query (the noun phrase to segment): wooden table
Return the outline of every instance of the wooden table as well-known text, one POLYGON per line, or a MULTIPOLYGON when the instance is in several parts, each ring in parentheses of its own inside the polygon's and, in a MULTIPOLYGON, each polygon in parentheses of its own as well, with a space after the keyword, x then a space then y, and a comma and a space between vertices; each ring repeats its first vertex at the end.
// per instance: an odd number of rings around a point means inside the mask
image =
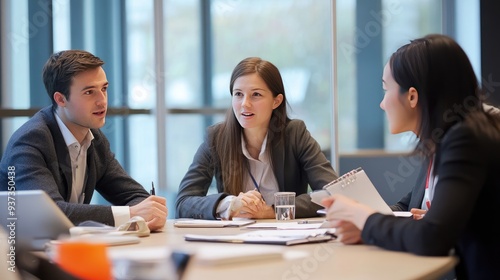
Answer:
MULTIPOLYGON (((112 247, 108 249, 115 253, 124 250, 136 249, 139 253, 141 249, 162 248, 193 252, 207 246, 223 249, 240 250, 261 245, 262 250, 267 250, 270 246, 283 251, 283 257, 269 260, 255 260, 230 264, 206 265, 196 258, 196 253, 191 259, 182 279, 236 279, 240 280, 251 279, 301 279, 437 279, 452 270, 457 261, 456 257, 424 257, 411 254, 384 250, 377 247, 364 245, 344 245, 339 242, 333 242, 288 246, 270 245, 234 244, 184 241, 184 234, 204 234, 215 235, 240 233, 246 230, 239 228, 177 228, 173 226, 173 221, 168 221, 163 232, 153 233, 148 237, 142 238, 139 244, 112 247)), ((257 222, 276 222, 273 220, 261 220, 257 222)))

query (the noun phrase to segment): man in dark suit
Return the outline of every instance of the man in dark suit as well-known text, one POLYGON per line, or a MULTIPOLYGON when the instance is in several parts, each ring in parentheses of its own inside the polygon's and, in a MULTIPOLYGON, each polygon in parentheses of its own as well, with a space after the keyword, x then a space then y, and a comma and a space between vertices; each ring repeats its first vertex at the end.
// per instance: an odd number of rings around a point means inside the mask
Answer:
POLYGON ((165 198, 151 195, 137 182, 128 175, 111 152, 109 142, 100 129, 105 123, 107 108, 107 94, 108 82, 102 66, 104 62, 93 54, 78 50, 68 50, 53 54, 46 63, 43 69, 43 81, 53 105, 42 109, 16 131, 9 141, 0 164, 0 191, 43 189, 53 199, 75 225, 87 219, 115 226, 122 224, 134 216, 143 216, 151 230, 161 229, 165 224, 168 211, 165 198), (95 189, 99 193, 114 206, 89 205, 95 189))

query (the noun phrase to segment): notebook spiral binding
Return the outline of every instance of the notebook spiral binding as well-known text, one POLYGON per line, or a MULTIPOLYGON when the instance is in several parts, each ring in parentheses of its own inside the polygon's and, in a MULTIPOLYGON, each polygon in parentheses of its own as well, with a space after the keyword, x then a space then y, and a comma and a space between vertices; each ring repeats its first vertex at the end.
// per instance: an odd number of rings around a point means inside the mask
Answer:
POLYGON ((359 172, 363 169, 360 166, 359 168, 352 170, 346 173, 340 177, 329 183, 322 188, 325 189, 335 184, 340 183, 342 188, 344 188, 348 186, 350 184, 354 182, 355 182, 357 172, 359 172))

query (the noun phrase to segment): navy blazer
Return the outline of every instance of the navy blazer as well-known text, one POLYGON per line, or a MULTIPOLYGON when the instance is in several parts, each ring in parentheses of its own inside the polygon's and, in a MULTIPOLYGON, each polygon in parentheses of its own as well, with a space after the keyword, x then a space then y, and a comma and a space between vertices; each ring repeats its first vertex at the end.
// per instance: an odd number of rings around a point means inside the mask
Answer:
MULTIPOLYGON (((276 177, 280 191, 291 191, 296 192, 296 218, 317 216, 316 211, 322 207, 312 202, 308 192, 309 185, 312 190, 319 190, 325 185, 338 177, 331 165, 322 152, 318 143, 310 134, 302 120, 290 120, 286 127, 285 138, 278 146, 270 147, 274 173, 276 177)), ((176 201, 176 218, 216 219, 216 210, 219 202, 229 194, 224 192, 220 166, 214 166, 213 161, 214 156, 210 148, 220 124, 208 127, 205 141, 200 145, 188 170, 180 184, 179 191, 176 201), (214 176, 216 180, 217 193, 207 195, 214 176)))
POLYGON ((428 168, 429 162, 428 160, 422 160, 421 163, 419 174, 413 187, 411 191, 403 197, 395 204, 389 207, 394 211, 409 211, 413 208, 421 209, 422 204, 425 191, 425 187, 428 168))
MULTIPOLYGON (((112 213, 111 206, 99 205, 89 205, 95 189, 108 201, 114 205, 135 205, 149 196, 148 192, 137 182, 128 175, 116 159, 104 134, 99 129, 91 129, 94 138, 87 152, 87 167, 84 188, 85 197, 84 204, 69 203, 72 185, 72 172, 69 152, 52 110, 51 105, 39 111, 16 131, 10 139, 0 164, 0 182, 7 182, 7 169, 10 165, 15 168, 15 182, 16 190, 25 190, 40 189, 47 192, 74 224, 87 220, 92 220, 107 224, 114 225, 114 219, 112 213)), ((1 184, 0 190, 7 190, 7 184, 1 184)))
MULTIPOLYGON (((413 208, 421 209, 422 204, 425 191, 425 187, 427 176, 428 166, 430 162, 429 160, 423 160, 422 163, 420 172, 412 189, 408 194, 403 197, 394 205, 390 206, 393 211, 409 211, 413 208)), ((483 103, 483 107, 484 111, 488 114, 495 115, 500 115, 500 109, 491 105, 483 103)))

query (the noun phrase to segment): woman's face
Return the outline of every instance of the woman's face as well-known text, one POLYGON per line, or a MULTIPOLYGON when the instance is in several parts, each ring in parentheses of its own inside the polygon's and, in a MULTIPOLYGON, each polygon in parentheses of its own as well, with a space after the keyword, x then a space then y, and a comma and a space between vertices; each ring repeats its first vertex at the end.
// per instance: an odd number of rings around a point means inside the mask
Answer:
POLYGON ((416 106, 418 102, 418 94, 414 87, 404 93, 400 93, 400 87, 394 79, 392 73, 389 63, 388 62, 384 68, 382 80, 383 81, 384 97, 379 106, 386 112, 389 124, 390 132, 393 134, 409 131, 413 131, 417 135, 418 112, 416 106))
POLYGON ((256 73, 245 75, 238 78, 234 81, 232 96, 232 103, 233 111, 240 125, 245 129, 256 129, 260 130, 264 129, 267 131, 273 110, 279 106, 283 98, 282 93, 275 97, 262 78, 256 73))

